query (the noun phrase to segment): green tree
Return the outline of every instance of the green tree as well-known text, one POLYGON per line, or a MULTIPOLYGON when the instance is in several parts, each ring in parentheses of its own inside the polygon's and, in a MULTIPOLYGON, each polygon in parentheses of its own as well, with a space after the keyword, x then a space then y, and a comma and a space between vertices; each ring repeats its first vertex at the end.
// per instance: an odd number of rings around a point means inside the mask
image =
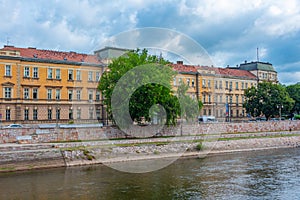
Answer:
MULTIPOLYGON (((176 74, 168 64, 168 61, 153 55, 148 55, 147 49, 142 50, 138 50, 129 52, 125 55, 113 60, 113 62, 108 65, 108 69, 104 73, 101 78, 98 88, 102 93, 104 97, 104 102, 110 119, 114 121, 112 113, 111 101, 113 93, 122 93, 122 90, 131 90, 130 85, 137 81, 144 83, 141 87, 137 88, 130 97, 122 96, 117 100, 122 104, 126 98, 130 98, 129 103, 129 109, 130 117, 135 121, 140 122, 143 117, 146 121, 150 121, 151 114, 149 111, 153 106, 158 104, 162 106, 166 113, 166 124, 171 125, 176 125, 176 120, 180 113, 180 107, 178 99, 173 94, 171 88, 171 82, 176 74), (153 65, 159 65, 163 73, 154 70, 146 74, 136 74, 132 75, 133 78, 126 80, 128 83, 128 88, 126 84, 122 89, 115 87, 124 75, 132 72, 131 70, 138 66, 150 67, 153 65), (163 85, 151 83, 151 77, 162 80, 163 85)), ((127 109, 121 106, 119 109, 127 109)))
POLYGON ((287 86, 287 92, 288 92, 290 96, 295 102, 293 109, 292 108, 291 113, 295 113, 300 114, 300 83, 296 84, 287 86))
POLYGON ((264 83, 259 83, 257 87, 252 87, 246 90, 245 91, 245 95, 246 99, 243 105, 247 112, 248 113, 255 117, 263 114, 268 120, 272 116, 280 115, 279 112, 284 113, 289 113, 292 108, 294 104, 294 101, 289 95, 284 87, 278 84, 274 84, 269 82, 262 82, 264 83))
POLYGON ((191 98, 187 93, 188 89, 188 85, 181 83, 178 87, 177 91, 177 95, 179 99, 181 107, 181 116, 187 120, 188 121, 193 121, 198 118, 197 117, 199 113, 199 110, 201 110, 203 106, 202 102, 191 98))

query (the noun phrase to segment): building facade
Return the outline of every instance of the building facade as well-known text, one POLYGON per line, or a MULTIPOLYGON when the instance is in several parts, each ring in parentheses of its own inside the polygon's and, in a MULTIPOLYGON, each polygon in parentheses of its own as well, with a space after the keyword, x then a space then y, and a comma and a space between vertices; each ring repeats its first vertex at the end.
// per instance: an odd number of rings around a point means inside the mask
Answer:
POLYGON ((102 120, 104 110, 101 101, 101 95, 97 88, 99 80, 106 66, 94 55, 81 54, 73 52, 64 52, 45 50, 41 50, 34 48, 18 48, 11 46, 5 46, 0 51, 0 72, 3 76, 0 80, 0 107, 0 118, 3 123, 44 123, 80 121, 91 121, 102 120))
POLYGON ((174 91, 178 85, 175 85, 181 82, 189 85, 189 90, 188 92, 193 99, 195 95, 198 100, 202 101, 203 105, 200 115, 204 115, 215 116, 220 121, 242 120, 245 119, 247 114, 243 106, 245 100, 244 93, 245 90, 253 86, 257 86, 258 82, 267 81, 277 83, 277 73, 271 63, 255 62, 241 64, 239 67, 231 68, 230 67, 224 68, 219 68, 212 66, 185 65, 181 62, 172 65, 174 70, 179 72, 174 80, 174 91), (189 84, 190 80, 197 80, 193 86, 189 84))
MULTIPOLYGON (((101 92, 96 90, 101 76, 112 59, 120 56, 131 50, 112 47, 106 47, 94 52, 94 54, 82 54, 74 52, 64 52, 48 50, 42 50, 34 48, 19 48, 12 46, 4 46, 0 51, 0 74, 2 74, 0 81, 0 119, 2 123, 67 123, 74 122, 78 123, 93 122, 97 122, 108 123, 104 106, 102 103, 102 97, 101 92)), ((246 115, 243 105, 244 101, 244 90, 250 87, 255 86, 262 81, 269 81, 277 83, 277 73, 271 63, 255 62, 248 63, 246 62, 237 67, 233 68, 223 68, 194 65, 186 65, 180 61, 175 64, 171 64, 174 71, 178 73, 172 82, 173 88, 176 91, 179 85, 183 83, 188 86, 188 94, 191 98, 201 100, 204 106, 199 115, 213 115, 221 121, 229 121, 232 119, 243 119, 246 115)))

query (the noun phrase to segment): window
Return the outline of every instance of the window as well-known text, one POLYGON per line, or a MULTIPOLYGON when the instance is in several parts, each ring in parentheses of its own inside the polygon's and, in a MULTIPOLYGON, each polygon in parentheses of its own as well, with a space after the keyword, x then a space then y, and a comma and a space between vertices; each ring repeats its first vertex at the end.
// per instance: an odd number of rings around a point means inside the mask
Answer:
POLYGON ((56 79, 61 79, 61 70, 60 69, 56 69, 55 76, 56 74, 56 79))
POLYGON ((242 86, 241 84, 242 89, 244 89, 244 82, 242 82, 242 86))
POLYGON ((60 108, 57 108, 56 111, 56 119, 59 120, 60 118, 60 108))
POLYGON ((239 100, 239 95, 236 95, 236 106, 238 106, 239 100))
POLYGON ((245 83, 245 87, 247 90, 248 86, 248 83, 245 83))
POLYGON ((73 99, 73 90, 68 90, 68 99, 71 100, 73 99))
POLYGON ((230 88, 228 86, 228 81, 226 81, 226 89, 230 88))
POLYGON ((188 88, 190 85, 190 80, 191 79, 187 78, 187 84, 188 88))
POLYGON ((93 81, 93 73, 94 72, 90 71, 88 73, 88 81, 93 81))
POLYGON ((222 81, 219 81, 219 89, 222 89, 222 81))
POLYGON ((208 88, 211 88, 211 82, 212 81, 208 80, 208 88))
POLYGON ((91 109, 89 109, 89 119, 93 119, 94 115, 94 111, 91 107, 91 109))
POLYGON ((81 90, 77 90, 76 92, 76 96, 77 100, 81 100, 81 90))
POLYGON ((30 77, 30 68, 28 67, 24 67, 24 77, 30 77))
POLYGON ((38 99, 38 89, 37 88, 33 88, 33 99, 36 100, 38 99))
POLYGON ((96 81, 100 81, 100 72, 96 72, 96 81))
POLYGON ((24 120, 29 120, 29 111, 30 110, 26 109, 24 111, 24 120))
POLYGON ((69 119, 73 119, 73 109, 71 107, 69 110, 69 119))
POLYGON ((88 97, 89 101, 92 101, 93 99, 93 90, 89 90, 88 93, 88 97))
POLYGON ((223 102, 222 97, 222 95, 220 95, 219 98, 220 99, 219 102, 222 103, 223 102))
POLYGON ((5 68, 5 76, 11 76, 11 65, 6 65, 5 68))
POLYGON ((39 68, 35 67, 33 69, 33 78, 38 78, 38 69, 39 68))
POLYGON ((215 89, 218 89, 218 81, 215 81, 215 89))
POLYGON ((61 90, 60 89, 56 89, 56 100, 60 100, 61 96, 61 90))
POLYGON ((77 119, 81 119, 81 109, 79 107, 77 110, 77 119))
POLYGON ((203 95, 203 103, 206 103, 206 95, 203 95))
POLYGON ((8 87, 5 87, 4 90, 4 94, 5 92, 4 97, 7 98, 12 98, 12 88, 8 87))
POLYGON ((76 70, 76 79, 77 81, 81 81, 81 71, 80 70, 76 70))
POLYGON ((52 68, 48 68, 48 70, 47 75, 48 79, 52 79, 53 77, 53 69, 52 68))
POLYGON ((96 101, 100 101, 100 91, 97 91, 96 94, 96 101))
POLYGON ((211 95, 208 95, 208 103, 211 103, 211 95))
POLYGON ((206 88, 206 80, 204 78, 202 81, 202 87, 205 88, 206 88))
POLYGON ((35 109, 33 111, 33 120, 37 120, 38 118, 38 111, 39 110, 35 109))
POLYGON ((29 99, 29 88, 24 88, 24 99, 29 99))
POLYGON ((52 120, 52 109, 50 108, 48 108, 48 120, 52 120))
POLYGON ((69 70, 68 71, 68 80, 71 81, 73 80, 73 70, 71 69, 69 70))
POLYGON ((7 108, 5 113, 5 117, 6 121, 10 121, 11 119, 11 113, 9 108, 7 108))
POLYGON ((236 90, 240 89, 239 88, 239 84, 240 83, 236 82, 236 90))
POLYGON ((232 81, 230 81, 229 84, 229 89, 232 90, 232 81))
POLYGON ((47 92, 47 99, 50 100, 52 99, 52 89, 48 89, 47 92))
POLYGON ((98 107, 96 110, 96 116, 98 120, 101 119, 101 111, 98 107))
POLYGON ((194 79, 192 79, 192 87, 194 87, 195 86, 194 79))

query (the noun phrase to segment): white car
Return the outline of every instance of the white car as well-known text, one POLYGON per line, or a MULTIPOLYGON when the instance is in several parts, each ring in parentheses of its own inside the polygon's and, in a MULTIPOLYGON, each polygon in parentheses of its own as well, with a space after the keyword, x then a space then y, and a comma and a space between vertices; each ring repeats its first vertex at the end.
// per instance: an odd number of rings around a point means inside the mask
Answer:
POLYGON ((24 127, 20 124, 11 124, 6 127, 7 128, 20 128, 24 127))

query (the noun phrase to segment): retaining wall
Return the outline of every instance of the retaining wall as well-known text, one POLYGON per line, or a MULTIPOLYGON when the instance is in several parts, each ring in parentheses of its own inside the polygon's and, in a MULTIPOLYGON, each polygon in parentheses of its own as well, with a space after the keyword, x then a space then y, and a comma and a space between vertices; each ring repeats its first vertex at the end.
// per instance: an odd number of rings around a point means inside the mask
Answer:
MULTIPOLYGON (((113 127, 98 127, 76 128, 68 128, 0 128, 0 144, 7 143, 40 143, 53 142, 74 141, 83 140, 81 141, 92 140, 96 140, 118 138, 126 138, 131 137, 130 133, 125 133, 113 127)), ((164 136, 195 135, 208 134, 242 133, 270 132, 293 131, 300 130, 300 120, 295 121, 288 121, 266 122, 232 123, 212 123, 208 124, 186 125, 180 125, 176 127, 166 128, 158 132, 156 131, 156 127, 153 127, 153 135, 157 134, 164 136)), ((142 130, 140 134, 141 136, 145 135, 142 130)), ((149 130, 149 126, 147 130, 145 127, 144 131, 149 130)))

